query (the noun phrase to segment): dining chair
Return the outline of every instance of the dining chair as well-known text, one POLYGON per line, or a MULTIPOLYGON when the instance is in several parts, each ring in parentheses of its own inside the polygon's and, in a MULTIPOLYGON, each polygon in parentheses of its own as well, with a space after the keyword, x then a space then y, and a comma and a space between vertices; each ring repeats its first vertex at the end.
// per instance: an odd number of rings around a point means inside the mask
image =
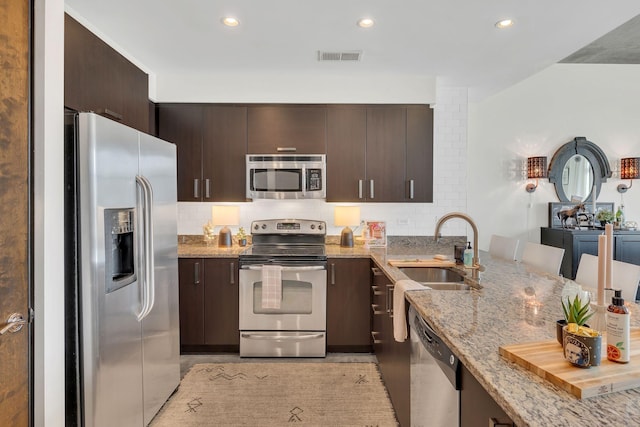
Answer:
POLYGON ((559 273, 565 250, 561 248, 530 242, 526 242, 524 247, 521 261, 525 264, 552 275, 558 275, 559 273))
POLYGON ((519 240, 498 235, 493 234, 491 237, 489 248, 489 252, 492 256, 512 261, 516 259, 517 250, 519 245, 519 240))
MULTIPOLYGON (((615 260, 612 261, 611 285, 613 289, 621 289, 623 298, 627 301, 635 302, 640 280, 640 266, 615 260)), ((598 257, 594 255, 583 253, 579 262, 575 282, 587 288, 597 289, 598 283, 598 257)), ((607 305, 612 301, 604 301, 607 305)))

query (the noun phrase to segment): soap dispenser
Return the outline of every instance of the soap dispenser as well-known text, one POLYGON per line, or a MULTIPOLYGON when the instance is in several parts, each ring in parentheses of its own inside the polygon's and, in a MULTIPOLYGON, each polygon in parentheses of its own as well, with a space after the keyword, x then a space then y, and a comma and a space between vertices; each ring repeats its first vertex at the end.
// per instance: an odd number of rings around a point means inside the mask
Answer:
POLYGON ((471 267, 473 263, 473 253, 472 248, 470 242, 467 242, 467 247, 464 251, 463 258, 464 265, 467 267, 471 267))
POLYGON ((620 363, 628 363, 630 359, 630 316, 628 308, 624 304, 624 300, 621 295, 621 290, 614 290, 615 293, 610 304, 607 309, 606 318, 606 322, 607 356, 608 360, 620 363))

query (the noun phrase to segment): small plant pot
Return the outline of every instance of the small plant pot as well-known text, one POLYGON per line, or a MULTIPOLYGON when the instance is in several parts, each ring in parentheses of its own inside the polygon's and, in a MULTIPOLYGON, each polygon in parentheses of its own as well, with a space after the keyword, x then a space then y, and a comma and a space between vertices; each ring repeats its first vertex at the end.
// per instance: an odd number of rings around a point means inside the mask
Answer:
POLYGON ((247 245, 247 239, 239 239, 238 242, 239 246, 243 247, 247 245))
POLYGON ((566 319, 560 319, 562 320, 557 320, 556 325, 556 336, 557 340, 560 345, 563 345, 563 327, 567 325, 567 323, 566 319))
POLYGON ((563 329, 563 351, 565 359, 573 365, 582 368, 589 368, 593 366, 600 366, 601 360, 602 336, 590 337, 578 335, 567 331, 565 326, 563 329))

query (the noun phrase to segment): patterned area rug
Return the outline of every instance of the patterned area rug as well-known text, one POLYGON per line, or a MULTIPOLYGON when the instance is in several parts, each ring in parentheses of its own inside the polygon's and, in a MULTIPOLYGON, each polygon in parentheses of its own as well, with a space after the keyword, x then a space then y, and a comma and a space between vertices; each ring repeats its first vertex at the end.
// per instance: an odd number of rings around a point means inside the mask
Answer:
POLYGON ((376 364, 372 363, 228 363, 224 364, 195 364, 183 379, 177 392, 171 397, 151 423, 151 427, 201 426, 281 426, 295 424, 314 426, 398 426, 396 418, 376 364))

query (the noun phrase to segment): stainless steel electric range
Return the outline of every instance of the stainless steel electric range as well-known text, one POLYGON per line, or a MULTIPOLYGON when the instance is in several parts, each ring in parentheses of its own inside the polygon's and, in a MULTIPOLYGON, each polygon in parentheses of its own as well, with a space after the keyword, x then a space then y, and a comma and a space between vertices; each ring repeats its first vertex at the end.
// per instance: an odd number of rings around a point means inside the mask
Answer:
POLYGON ((252 222, 252 246, 239 256, 240 274, 239 286, 240 308, 240 357, 324 357, 326 353, 326 307, 327 261, 325 250, 326 223, 322 221, 291 219, 271 219, 252 222))

